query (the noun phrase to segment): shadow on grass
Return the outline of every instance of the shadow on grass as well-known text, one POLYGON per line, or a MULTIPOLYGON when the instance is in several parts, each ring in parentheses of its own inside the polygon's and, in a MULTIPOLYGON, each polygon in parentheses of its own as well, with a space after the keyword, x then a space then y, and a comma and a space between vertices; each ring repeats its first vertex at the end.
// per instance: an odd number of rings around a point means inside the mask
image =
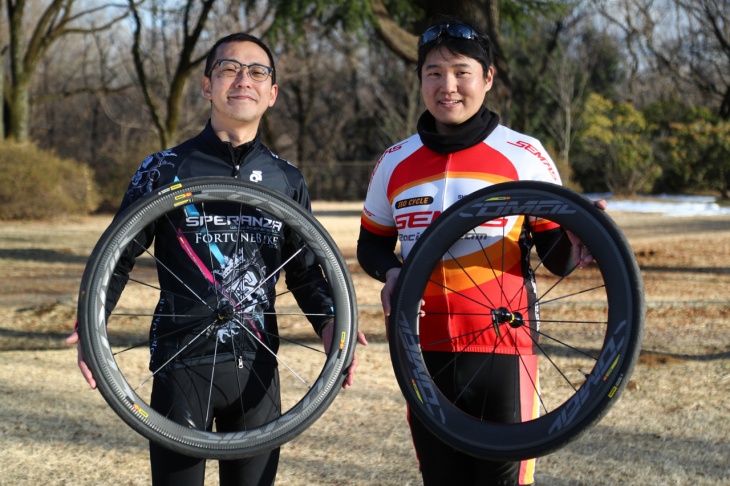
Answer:
MULTIPOLYGON (((90 256, 74 254, 69 251, 63 251, 35 248, 28 248, 26 249, 0 249, 0 259, 44 263, 86 264, 90 256)), ((145 256, 137 259, 135 266, 153 267, 156 264, 152 258, 145 256)))
POLYGON ((0 259, 30 261, 45 263, 58 263, 85 264, 88 259, 88 255, 78 255, 68 252, 54 250, 34 248, 26 249, 0 249, 0 259))
MULTIPOLYGON (((65 338, 71 333, 71 331, 63 333, 52 331, 22 331, 3 328, 0 328, 0 352, 5 351, 33 351, 54 350, 74 347, 64 343, 65 338)), ((140 333, 129 333, 114 336, 110 341, 113 346, 126 347, 147 346, 149 341, 148 335, 140 333)))

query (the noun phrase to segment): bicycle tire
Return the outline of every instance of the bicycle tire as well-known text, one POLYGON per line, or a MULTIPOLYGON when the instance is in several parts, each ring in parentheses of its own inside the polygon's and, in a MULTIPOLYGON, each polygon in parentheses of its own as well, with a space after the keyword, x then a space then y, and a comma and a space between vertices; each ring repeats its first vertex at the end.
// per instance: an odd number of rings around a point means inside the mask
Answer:
MULTIPOLYGON (((142 198, 116 217, 100 238, 89 258, 81 283, 78 306, 79 332, 84 357, 96 380, 99 391, 109 405, 126 424, 146 438, 174 451, 190 456, 211 459, 233 459, 251 456, 280 446, 300 434, 323 414, 340 390, 353 356, 357 335, 357 313, 355 292, 347 266, 335 242, 313 215, 285 196, 261 186, 221 177, 198 177, 167 185, 142 198), (282 376, 282 395, 287 403, 278 418, 260 426, 236 432, 220 432, 195 429, 170 420, 149 406, 148 384, 153 373, 143 369, 149 360, 149 341, 133 342, 150 327, 152 312, 135 310, 148 298, 153 310, 160 295, 149 270, 159 264, 151 254, 147 265, 138 261, 133 269, 140 275, 131 277, 119 302, 108 317, 105 307, 106 293, 121 254, 145 227, 186 205, 213 203, 260 211, 281 221, 296 234, 315 256, 328 283, 333 303, 334 334, 328 355, 308 341, 321 342, 309 324, 299 331, 298 317, 289 317, 277 307, 280 339, 286 339, 285 332, 291 332, 299 344, 281 343, 276 359, 295 374, 293 396, 289 399, 282 376), (301 370, 293 370, 280 356, 288 352, 301 365, 301 370), (123 300, 129 291, 129 301, 123 300)), ((277 304, 285 297, 277 297, 277 304)))
MULTIPOLYGON (((591 201, 576 192, 554 184, 532 181, 518 181, 497 184, 468 195, 443 212, 418 239, 402 268, 391 303, 392 309, 389 325, 391 359, 400 388, 412 412, 440 439, 458 450, 476 457, 494 460, 524 460, 548 454, 578 438, 605 415, 623 392, 638 358, 643 334, 645 309, 642 279, 633 251, 615 223, 591 201), (547 290, 551 297, 537 293, 538 318, 530 324, 544 342, 536 341, 541 368, 535 389, 541 411, 539 417, 507 423, 486 420, 465 412, 443 394, 435 381, 436 370, 428 369, 423 353, 428 344, 421 342, 419 328, 421 302, 433 270, 445 256, 452 257, 451 246, 479 227, 481 231, 497 218, 517 218, 521 216, 547 219, 578 236, 593 256, 594 262, 562 279, 554 277, 547 290), (555 298, 564 282, 567 290, 555 298), (552 385, 544 387, 543 374, 552 385), (589 320, 595 314, 601 319, 589 320)), ((485 315, 498 304, 484 301, 485 315)), ((533 258, 530 268, 540 268, 542 262, 533 258)), ((521 329, 497 323, 511 333, 521 329)), ((487 319, 485 327, 495 324, 487 319)), ((491 266, 485 257, 484 267, 491 266)))

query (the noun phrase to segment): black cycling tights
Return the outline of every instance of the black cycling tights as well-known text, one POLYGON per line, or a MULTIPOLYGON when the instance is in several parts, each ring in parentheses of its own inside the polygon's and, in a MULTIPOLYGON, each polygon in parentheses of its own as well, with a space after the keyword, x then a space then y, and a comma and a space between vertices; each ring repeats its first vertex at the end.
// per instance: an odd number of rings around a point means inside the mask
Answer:
MULTIPOLYGON (((483 419, 509 423, 520 419, 519 369, 521 365, 519 356, 470 353, 424 352, 423 356, 428 369, 442 393, 455 403, 459 408, 483 419)), ((408 418, 412 436, 425 486, 438 486, 454 484, 463 485, 517 486, 522 483, 520 462, 491 461, 476 458, 455 449, 443 442, 429 430, 410 412, 408 418)))
MULTIPOLYGON (((255 364, 253 370, 238 367, 232 362, 216 365, 210 405, 211 412, 207 414, 212 366, 208 365, 180 368, 155 375, 151 400, 151 407, 175 421, 193 427, 211 429, 214 419, 217 432, 234 431, 263 424, 280 415, 280 404, 277 366, 269 363, 255 364)), ((150 456, 153 485, 200 486, 204 484, 205 470, 205 460, 182 455, 150 442, 150 456)), ((238 460, 219 460, 220 485, 270 485, 274 483, 279 459, 279 448, 256 456, 238 460)))

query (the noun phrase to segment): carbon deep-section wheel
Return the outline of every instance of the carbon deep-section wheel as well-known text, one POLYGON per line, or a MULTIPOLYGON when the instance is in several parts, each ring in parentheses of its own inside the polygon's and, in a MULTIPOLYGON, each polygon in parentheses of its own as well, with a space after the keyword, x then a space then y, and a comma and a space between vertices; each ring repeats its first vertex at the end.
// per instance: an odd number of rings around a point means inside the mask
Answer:
POLYGON ((529 180, 496 184, 464 197, 445 211, 422 234, 405 261, 393 296, 389 330, 391 357, 400 388, 415 416, 443 441, 468 454, 493 460, 521 460, 545 455, 575 439, 602 418, 622 394, 639 355, 643 333, 645 308, 640 271, 628 242, 609 216, 581 194, 557 185, 529 180))
POLYGON ((347 265, 333 239, 311 214, 287 197, 276 192, 231 178, 207 177, 186 180, 161 188, 139 200, 112 221, 90 256, 82 279, 78 306, 79 332, 84 358, 92 371, 102 396, 123 421, 146 438, 185 455, 213 459, 230 459, 250 456, 280 446, 302 432, 321 416, 339 392, 353 355, 357 336, 356 296, 347 265), (171 418, 176 412, 157 412, 150 405, 153 382, 162 376, 177 377, 182 372, 196 374, 194 394, 181 393, 170 400, 194 400, 204 417, 234 415, 241 418, 234 431, 215 422, 206 427, 171 418), (331 296, 332 306, 326 314, 307 314, 292 295, 298 292, 284 285, 288 260, 313 257, 321 268, 319 281, 303 294, 325 290, 331 296), (167 264, 154 255, 163 250, 149 248, 150 227, 157 233, 168 231, 186 253, 186 265, 167 264), (265 266, 255 253, 280 244, 283 238, 293 254, 276 266, 265 266), (212 410, 222 393, 217 384, 225 372, 237 392, 226 410, 212 410), (333 337, 327 352, 309 320, 333 319, 333 337), (255 401, 269 409, 269 420, 253 422, 250 401, 252 394, 259 393, 255 401), (152 362, 150 350, 173 342, 176 347, 163 362, 152 362), (119 286, 111 283, 119 278, 126 281, 121 295, 112 295, 119 286), (173 332, 161 333, 160 323, 175 324, 173 332), (236 251, 223 255, 220 248, 233 246, 236 251), (130 254, 137 257, 133 266, 128 263, 130 254), (275 298, 275 316, 268 304, 275 298))

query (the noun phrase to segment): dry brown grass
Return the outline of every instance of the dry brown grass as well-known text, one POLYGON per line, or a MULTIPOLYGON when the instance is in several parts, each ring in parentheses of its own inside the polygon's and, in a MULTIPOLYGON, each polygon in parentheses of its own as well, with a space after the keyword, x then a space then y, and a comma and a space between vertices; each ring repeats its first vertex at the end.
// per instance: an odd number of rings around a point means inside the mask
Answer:
MULTIPOLYGON (((577 441, 538 461, 537 483, 543 485, 644 484, 730 484, 730 426, 730 298, 730 217, 677 218, 611 213, 626 233, 642 267, 649 307, 643 353, 628 390, 606 418, 577 441)), ((4 222, 0 231, 0 337, 0 484, 149 484, 146 441, 121 422, 97 393, 87 388, 76 368, 74 351, 61 342, 72 326, 76 289, 88 254, 109 218, 94 218, 25 224, 4 222)), ((416 484, 420 483, 405 417, 405 405, 392 372, 378 301, 379 284, 364 276, 354 260, 359 204, 316 204, 316 210, 350 262, 360 307, 360 327, 367 333, 371 345, 357 349, 361 362, 355 386, 341 393, 332 406, 314 426, 283 448, 278 484, 288 485, 333 484, 416 484)), ((217 484, 215 462, 209 467, 207 484, 217 484)))

